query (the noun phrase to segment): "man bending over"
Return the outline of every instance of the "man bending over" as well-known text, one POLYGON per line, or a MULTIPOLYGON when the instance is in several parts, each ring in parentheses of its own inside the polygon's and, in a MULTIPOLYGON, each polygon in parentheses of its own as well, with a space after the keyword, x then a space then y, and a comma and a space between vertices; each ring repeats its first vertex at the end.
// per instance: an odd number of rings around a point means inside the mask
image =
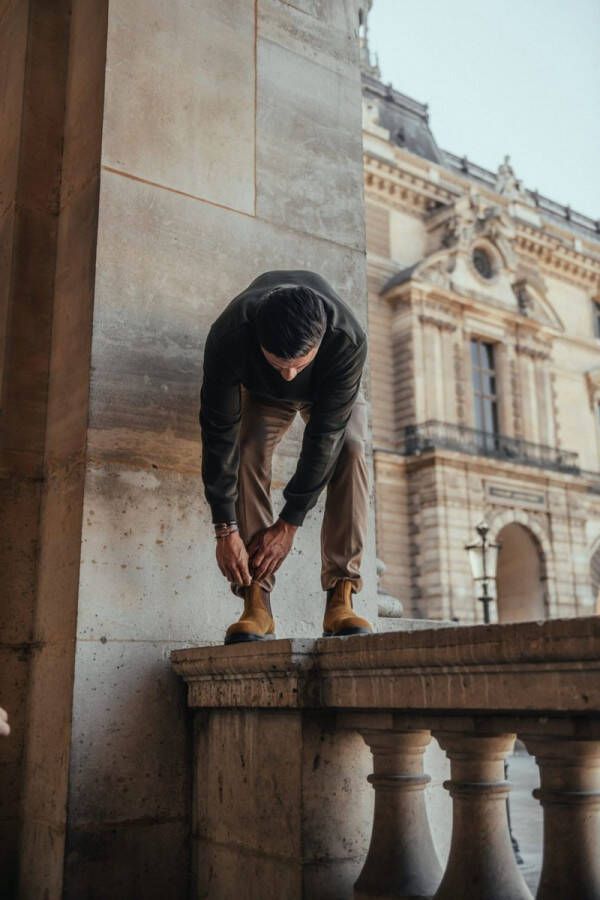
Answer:
POLYGON ((245 604, 241 618, 227 629, 225 644, 259 640, 274 636, 275 631, 270 602, 276 572, 290 551, 295 533, 325 487, 326 499, 321 536, 322 565, 321 582, 327 597, 323 628, 326 637, 370 633, 371 625, 352 611, 352 594, 362 588, 360 569, 367 523, 368 485, 364 448, 367 410, 359 389, 367 348, 366 337, 352 312, 320 275, 306 271, 271 271, 260 276, 227 306, 210 329, 205 348, 200 417, 203 450, 202 471, 206 497, 211 508, 217 543, 216 554, 218 567, 245 604), (298 412, 306 425, 297 469, 283 492, 285 502, 275 522, 270 497, 272 454, 298 412))

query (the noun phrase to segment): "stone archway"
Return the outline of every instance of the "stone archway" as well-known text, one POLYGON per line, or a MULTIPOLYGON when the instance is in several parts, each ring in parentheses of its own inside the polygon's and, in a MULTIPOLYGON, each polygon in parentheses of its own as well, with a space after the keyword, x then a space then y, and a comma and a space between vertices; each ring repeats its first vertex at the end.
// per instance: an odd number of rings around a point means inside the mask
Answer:
POLYGON ((503 526, 496 536, 502 547, 499 554, 497 572, 497 605, 499 622, 513 622, 539 620, 547 617, 547 602, 545 584, 545 572, 543 555, 539 544, 533 532, 522 524, 514 521, 503 526))

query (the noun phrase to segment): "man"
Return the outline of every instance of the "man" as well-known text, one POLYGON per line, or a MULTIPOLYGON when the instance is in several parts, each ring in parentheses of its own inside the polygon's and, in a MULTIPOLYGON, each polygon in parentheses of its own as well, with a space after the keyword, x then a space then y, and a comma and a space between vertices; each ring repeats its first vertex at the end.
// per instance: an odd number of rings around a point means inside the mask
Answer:
POLYGON ((361 588, 360 566, 367 522, 368 486, 364 447, 366 412, 359 390, 367 348, 366 337, 351 311, 320 275, 305 271, 274 271, 263 274, 229 304, 210 328, 205 349, 200 418, 203 450, 202 475, 215 529, 217 564, 237 595, 244 597, 244 610, 240 620, 227 629, 225 644, 258 640, 275 635, 270 599, 276 572, 291 549, 296 531, 326 486, 327 494, 321 537, 322 560, 321 583, 327 594, 323 633, 328 636, 370 633, 371 625, 352 611, 352 594, 361 588), (295 473, 284 490, 285 505, 274 523, 270 495, 272 453, 299 411, 306 424, 301 452, 295 473))

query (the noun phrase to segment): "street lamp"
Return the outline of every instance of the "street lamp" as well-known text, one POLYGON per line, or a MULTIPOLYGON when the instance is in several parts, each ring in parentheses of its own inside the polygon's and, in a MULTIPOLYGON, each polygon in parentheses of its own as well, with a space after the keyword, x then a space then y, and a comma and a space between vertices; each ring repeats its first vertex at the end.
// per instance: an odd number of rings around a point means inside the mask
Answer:
POLYGON ((488 541, 489 526, 483 521, 475 527, 479 537, 478 541, 465 547, 468 552, 473 578, 476 584, 478 600, 483 603, 484 617, 484 622, 489 624, 490 620, 489 604, 496 598, 496 571, 500 544, 488 541))

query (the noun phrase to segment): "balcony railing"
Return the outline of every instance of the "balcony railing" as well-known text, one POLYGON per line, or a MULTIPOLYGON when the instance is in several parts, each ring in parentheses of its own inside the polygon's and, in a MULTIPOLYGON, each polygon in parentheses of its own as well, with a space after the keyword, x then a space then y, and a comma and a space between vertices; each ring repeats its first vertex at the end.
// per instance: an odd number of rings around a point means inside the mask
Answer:
POLYGON ((401 452, 407 456, 413 456, 437 448, 443 448, 473 455, 491 457, 496 459, 574 474, 579 474, 578 453, 503 435, 482 431, 464 426, 431 420, 421 424, 407 426, 404 430, 404 435, 400 445, 401 452))
POLYGON ((282 898, 287 900, 401 898, 448 900, 532 900, 511 846, 506 800, 510 788, 503 766, 518 734, 538 763, 541 786, 534 791, 544 816, 543 861, 537 900, 598 900, 600 892, 600 623, 599 617, 509 625, 477 626, 321 640, 291 640, 178 650, 172 654, 174 668, 187 681, 189 706, 195 711, 194 820, 194 896, 212 900, 282 898), (442 865, 436 851, 424 791, 429 779, 424 770, 424 753, 433 735, 450 760, 450 778, 443 783, 452 801, 452 832, 448 860, 442 865), (374 788, 374 811, 367 782, 374 788))

